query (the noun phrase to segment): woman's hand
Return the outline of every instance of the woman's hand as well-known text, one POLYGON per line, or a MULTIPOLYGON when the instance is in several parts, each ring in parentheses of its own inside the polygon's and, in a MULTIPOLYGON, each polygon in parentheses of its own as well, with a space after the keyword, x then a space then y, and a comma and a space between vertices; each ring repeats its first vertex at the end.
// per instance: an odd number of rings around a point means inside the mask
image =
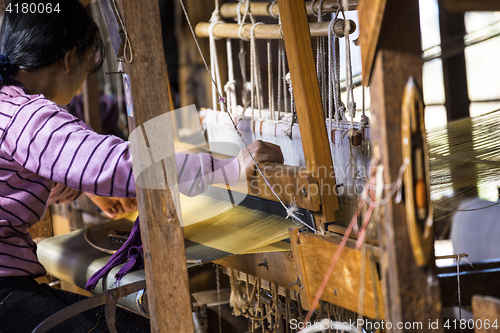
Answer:
POLYGON ((98 196, 94 194, 86 193, 89 198, 110 218, 114 219, 120 215, 127 213, 135 212, 137 209, 137 202, 136 198, 124 198, 104 197, 98 196))
MULTIPOLYGON (((268 142, 257 140, 250 144, 248 147, 255 160, 257 163, 264 162, 268 162, 283 163, 284 159, 283 155, 279 146, 268 142)), ((247 150, 244 148, 237 157, 240 164, 240 170, 239 181, 243 181, 247 179, 254 173, 255 169, 255 164, 247 150)))

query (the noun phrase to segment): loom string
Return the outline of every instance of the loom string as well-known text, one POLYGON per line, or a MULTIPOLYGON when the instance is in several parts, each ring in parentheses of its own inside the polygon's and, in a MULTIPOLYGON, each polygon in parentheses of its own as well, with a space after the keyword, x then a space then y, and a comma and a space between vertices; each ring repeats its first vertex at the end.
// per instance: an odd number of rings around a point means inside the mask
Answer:
MULTIPOLYGON (((310 226, 299 218, 296 213, 299 208, 292 206, 288 207, 281 199, 271 185, 269 181, 260 168, 254 157, 250 151, 237 126, 231 114, 228 112, 229 119, 230 119, 233 126, 237 132, 244 146, 255 165, 256 169, 263 178, 266 184, 270 189, 273 194, 286 211, 287 217, 292 217, 293 220, 299 222, 316 233, 316 229, 310 226)), ((202 52, 197 39, 189 17, 183 0, 179 0, 192 34, 205 67, 212 81, 215 85, 215 81, 209 68, 205 58, 202 52)), ((224 108, 227 113, 227 106, 224 99, 221 95, 219 90, 215 87, 216 91, 220 99, 220 103, 224 108)))

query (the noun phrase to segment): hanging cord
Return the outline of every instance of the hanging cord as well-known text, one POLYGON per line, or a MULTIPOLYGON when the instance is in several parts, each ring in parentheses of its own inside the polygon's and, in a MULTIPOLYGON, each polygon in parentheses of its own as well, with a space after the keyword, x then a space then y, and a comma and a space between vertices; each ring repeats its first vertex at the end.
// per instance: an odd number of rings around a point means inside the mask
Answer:
MULTIPOLYGON (((262 176, 266 184, 269 188, 278 201, 283 207, 286 211, 287 217, 291 217, 295 221, 301 223, 301 224, 314 232, 317 230, 310 226, 299 218, 296 213, 298 208, 293 206, 288 206, 284 203, 271 185, 269 181, 260 168, 257 162, 256 162, 247 145, 232 116, 228 113, 230 119, 232 124, 239 136, 244 146, 252 160, 258 173, 262 176)), ((179 0, 187 21, 201 57, 206 69, 210 76, 213 83, 215 83, 205 58, 201 49, 190 20, 183 0, 179 0)), ((218 95, 221 101, 221 104, 227 112, 227 106, 222 97, 219 90, 216 87, 218 95)))
MULTIPOLYGON (((317 37, 317 43, 316 64, 317 76, 320 89, 321 93, 322 107, 326 112, 327 102, 326 100, 327 96, 327 80, 326 76, 325 55, 325 37, 317 37)), ((323 22, 323 15, 324 17, 323 8, 323 4, 324 0, 319 0, 319 6, 318 11, 319 12, 315 13, 314 6, 317 0, 312 0, 311 7, 312 11, 318 18, 317 22, 323 22)))
POLYGON ((345 121, 346 119, 345 114, 346 108, 341 98, 340 77, 340 40, 336 35, 334 38, 334 85, 335 93, 334 91, 335 107, 335 119, 338 121, 345 121))
POLYGON ((336 110, 336 103, 337 99, 334 100, 333 93, 337 94, 336 86, 334 88, 334 57, 332 44, 333 36, 332 37, 333 26, 335 21, 333 18, 330 22, 328 30, 328 96, 328 120, 329 118, 328 127, 328 134, 329 142, 333 144, 333 137, 332 139, 333 131, 333 120, 334 118, 333 111, 334 107, 336 110))
MULTIPOLYGON (((356 104, 354 100, 354 96, 353 89, 354 91, 352 72, 351 56, 350 47, 350 35, 349 33, 351 28, 350 21, 346 18, 345 13, 342 7, 342 13, 344 20, 345 55, 346 59, 346 85, 347 97, 346 101, 347 107, 348 112, 351 119, 351 130, 354 126, 354 119, 356 115, 356 104)), ((344 0, 344 6, 347 1, 344 0)))
POLYGON ((290 72, 286 74, 286 82, 287 82, 289 86, 289 90, 291 98, 290 97, 291 105, 291 117, 288 128, 286 129, 284 134, 291 139, 292 139, 293 135, 293 126, 297 121, 297 115, 295 106, 294 102, 294 98, 292 84, 291 76, 290 72))
POLYGON ((224 87, 224 90, 226 94, 226 98, 228 103, 228 108, 230 113, 234 113, 236 109, 237 105, 236 96, 236 82, 234 76, 234 69, 232 55, 232 48, 231 39, 228 38, 226 41, 227 54, 228 68, 228 81, 224 87))
POLYGON ((213 110, 216 111, 220 110, 223 111, 223 108, 218 106, 221 100, 218 96, 217 91, 221 91, 221 83, 217 51, 213 30, 216 25, 220 23, 224 23, 218 14, 217 10, 212 13, 210 21, 209 30, 209 42, 210 56, 211 72, 215 74, 216 81, 213 84, 212 94, 213 110))
POLYGON ((275 120, 274 96, 273 77, 272 62, 271 41, 269 38, 267 41, 267 59, 268 69, 267 67, 268 73, 268 98, 270 117, 271 120, 275 120))
POLYGON ((281 83, 282 71, 282 65, 281 59, 283 55, 282 54, 282 47, 283 41, 281 38, 278 43, 278 72, 277 85, 278 89, 277 98, 277 120, 281 120, 282 102, 282 87, 281 83))
POLYGON ((345 120, 345 107, 341 101, 340 88, 340 46, 338 37, 333 35, 334 24, 339 18, 340 7, 336 10, 335 17, 330 22, 328 30, 328 95, 329 93, 328 117, 332 120, 338 121, 345 120))
POLYGON ((270 16, 276 19, 280 16, 278 15, 274 15, 273 10, 274 6, 277 4, 277 0, 273 0, 269 6, 268 8, 268 12, 270 16))
POLYGON ((246 53, 245 49, 244 40, 245 40, 241 34, 241 30, 243 26, 243 24, 240 7, 245 2, 239 1, 237 5, 237 22, 240 26, 238 32, 239 38, 240 36, 239 43, 240 49, 238 55, 239 62, 241 71, 243 85, 242 90, 242 101, 243 109, 246 109, 249 105, 250 101, 248 95, 249 95, 249 91, 247 83, 246 60, 246 53))
POLYGON ((259 78, 258 61, 258 56, 255 35, 255 30, 256 26, 264 24, 262 22, 257 22, 252 25, 251 33, 250 46, 251 85, 252 87, 251 91, 251 95, 252 127, 252 131, 255 131, 254 120, 255 122, 254 110, 256 106, 259 113, 259 118, 262 118, 262 110, 261 87, 259 78))
POLYGON ((133 60, 133 51, 130 39, 125 25, 115 0, 112 0, 111 3, 114 8, 113 9, 114 12, 117 13, 118 18, 120 22, 120 24, 123 28, 123 31, 125 35, 125 40, 123 59, 128 64, 132 62, 133 60))

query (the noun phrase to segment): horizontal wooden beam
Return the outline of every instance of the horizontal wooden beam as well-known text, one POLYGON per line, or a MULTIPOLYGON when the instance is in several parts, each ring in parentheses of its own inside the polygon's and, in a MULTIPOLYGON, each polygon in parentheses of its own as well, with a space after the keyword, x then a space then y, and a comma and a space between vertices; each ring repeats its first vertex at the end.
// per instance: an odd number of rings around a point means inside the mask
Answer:
MULTIPOLYGON (((250 9, 253 16, 263 16, 272 17, 270 16, 279 17, 279 8, 277 4, 271 6, 271 2, 250 2, 250 9)), ((234 3, 227 3, 220 6, 220 15, 225 18, 232 18, 237 16, 238 8, 238 4, 234 3)), ((323 3, 323 13, 334 13, 338 8, 338 0, 325 0, 323 3)), ((307 15, 317 15, 319 8, 320 1, 306 1, 305 5, 307 11, 307 15)), ((349 0, 349 6, 347 10, 355 10, 360 0, 349 0)), ((244 4, 239 6, 240 15, 244 15, 246 8, 244 4)))
POLYGON ((472 0, 474 1, 468 0, 444 0, 444 6, 447 11, 455 13, 461 13, 471 11, 500 11, 500 1, 496 0, 472 0))
MULTIPOLYGON (((245 24, 240 30, 240 25, 235 23, 221 23, 214 26, 213 31, 214 37, 219 38, 232 38, 237 39, 242 38, 247 39, 251 38, 252 29, 254 30, 255 38, 258 39, 282 39, 282 32, 280 24, 264 24, 258 25, 253 29, 251 24, 245 24)), ((328 36, 328 32, 330 21, 325 22, 319 22, 309 23, 309 29, 312 37, 324 36, 328 36)), ((198 37, 206 38, 209 37, 210 23, 206 22, 201 22, 196 25, 195 32, 198 37)), ((336 34, 340 37, 344 36, 344 30, 342 30, 343 23, 339 20, 333 29, 335 34, 336 34)), ((355 26, 350 32, 352 34, 355 30, 355 26)))
POLYGON ((227 267, 270 282, 294 291, 299 291, 299 286, 293 283, 297 280, 297 276, 295 273, 295 268, 292 254, 289 252, 277 252, 253 254, 236 255, 214 261, 214 263, 227 267))
MULTIPOLYGON (((320 189, 317 180, 311 172, 302 167, 291 166, 274 163, 261 163, 259 165, 264 174, 282 201, 287 205, 294 204, 298 207, 314 212, 320 211, 321 200, 320 189)), ((235 186, 231 186, 232 191, 257 197, 277 202, 278 200, 260 174, 257 174, 250 177, 246 183, 242 182, 235 186)), ((226 185, 218 184, 213 186, 226 189, 226 185)))

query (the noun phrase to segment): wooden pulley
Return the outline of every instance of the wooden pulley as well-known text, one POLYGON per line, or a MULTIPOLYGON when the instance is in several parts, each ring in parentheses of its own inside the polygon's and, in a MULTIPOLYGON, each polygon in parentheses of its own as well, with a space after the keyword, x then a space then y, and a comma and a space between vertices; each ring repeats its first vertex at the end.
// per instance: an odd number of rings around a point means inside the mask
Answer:
POLYGON ((403 162, 405 166, 404 179, 404 187, 407 222, 409 235, 414 257, 417 265, 424 266, 428 264, 430 256, 433 250, 433 212, 430 197, 430 189, 429 166, 424 118, 424 105, 421 93, 414 78, 410 77, 406 85, 403 97, 402 114, 401 125, 402 123, 402 142, 403 162))

